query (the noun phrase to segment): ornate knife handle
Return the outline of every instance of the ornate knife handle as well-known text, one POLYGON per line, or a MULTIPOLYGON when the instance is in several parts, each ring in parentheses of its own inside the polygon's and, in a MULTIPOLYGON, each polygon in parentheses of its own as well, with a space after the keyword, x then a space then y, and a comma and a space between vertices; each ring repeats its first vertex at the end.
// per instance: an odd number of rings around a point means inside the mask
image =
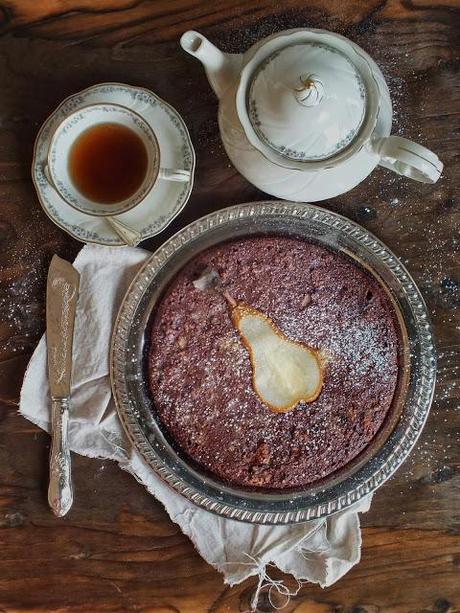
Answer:
POLYGON ((50 455, 49 486, 48 493, 48 501, 51 508, 56 516, 61 517, 65 515, 71 508, 73 501, 73 491, 71 475, 71 465, 70 450, 68 446, 67 432, 69 415, 70 401, 69 397, 58 398, 52 397, 51 413, 52 423, 52 441, 50 455))

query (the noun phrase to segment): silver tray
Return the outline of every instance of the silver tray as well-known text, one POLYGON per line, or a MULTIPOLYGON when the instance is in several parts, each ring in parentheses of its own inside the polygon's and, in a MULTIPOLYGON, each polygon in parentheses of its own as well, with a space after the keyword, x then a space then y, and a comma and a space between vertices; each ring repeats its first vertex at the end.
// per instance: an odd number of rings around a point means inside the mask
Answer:
POLYGON ((151 467, 178 492, 201 507, 225 517, 259 524, 284 524, 300 522, 327 516, 351 505, 383 484, 403 462, 414 446, 427 418, 435 386, 436 358, 431 327, 425 304, 413 280, 395 255, 371 233, 348 219, 319 207, 306 204, 271 201, 237 205, 208 215, 190 224, 167 241, 153 254, 134 279, 122 303, 114 328, 111 352, 111 375, 113 392, 119 416, 132 443, 151 467), (398 317, 401 341, 399 382, 388 418, 376 438, 354 461, 328 478, 305 489, 279 492, 241 489, 229 486, 191 464, 172 447, 156 422, 154 408, 148 391, 144 369, 145 333, 152 310, 168 283, 187 261, 204 249, 232 238, 262 234, 278 234, 300 236, 351 258, 370 271, 388 292, 398 317))

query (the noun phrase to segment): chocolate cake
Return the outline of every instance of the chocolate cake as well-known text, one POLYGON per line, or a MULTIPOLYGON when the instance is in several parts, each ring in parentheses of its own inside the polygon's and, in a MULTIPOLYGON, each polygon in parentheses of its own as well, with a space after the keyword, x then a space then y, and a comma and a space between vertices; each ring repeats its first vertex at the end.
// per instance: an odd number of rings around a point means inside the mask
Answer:
POLYGON ((274 489, 299 488, 324 478, 347 464, 365 448, 380 429, 391 406, 398 376, 398 339, 393 308, 383 288, 370 274, 347 258, 298 238, 272 236, 235 240, 204 251, 188 263, 171 282, 153 315, 148 360, 149 383, 155 412, 167 435, 182 452, 205 470, 231 485, 274 489), (322 358, 322 389, 312 402, 300 401, 291 411, 277 412, 264 403, 254 389, 253 370, 249 352, 230 316, 229 296, 234 303, 247 305, 268 317, 285 338, 315 349, 322 358))

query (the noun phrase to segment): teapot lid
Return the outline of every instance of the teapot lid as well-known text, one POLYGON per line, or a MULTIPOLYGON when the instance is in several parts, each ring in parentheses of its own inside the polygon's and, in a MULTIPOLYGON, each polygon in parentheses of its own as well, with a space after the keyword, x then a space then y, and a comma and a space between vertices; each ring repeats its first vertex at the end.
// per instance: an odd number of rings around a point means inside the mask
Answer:
POLYGON ((346 55, 337 49, 326 44, 315 42, 305 42, 287 46, 272 53, 257 67, 250 84, 247 101, 249 118, 253 128, 259 138, 285 158, 302 162, 319 161, 332 157, 347 147, 358 133, 365 117, 367 98, 364 82, 356 67, 346 55))

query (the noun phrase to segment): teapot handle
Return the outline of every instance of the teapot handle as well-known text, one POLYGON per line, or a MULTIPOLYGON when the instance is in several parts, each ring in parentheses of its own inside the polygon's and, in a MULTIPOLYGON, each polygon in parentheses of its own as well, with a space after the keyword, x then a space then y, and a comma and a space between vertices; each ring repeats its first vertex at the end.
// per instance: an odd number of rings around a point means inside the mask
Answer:
POLYGON ((392 135, 387 137, 378 139, 373 142, 373 148, 380 157, 379 165, 389 169, 399 174, 420 182, 427 183, 435 183, 439 178, 443 169, 443 164, 436 155, 428 149, 414 142, 402 137, 392 135))

